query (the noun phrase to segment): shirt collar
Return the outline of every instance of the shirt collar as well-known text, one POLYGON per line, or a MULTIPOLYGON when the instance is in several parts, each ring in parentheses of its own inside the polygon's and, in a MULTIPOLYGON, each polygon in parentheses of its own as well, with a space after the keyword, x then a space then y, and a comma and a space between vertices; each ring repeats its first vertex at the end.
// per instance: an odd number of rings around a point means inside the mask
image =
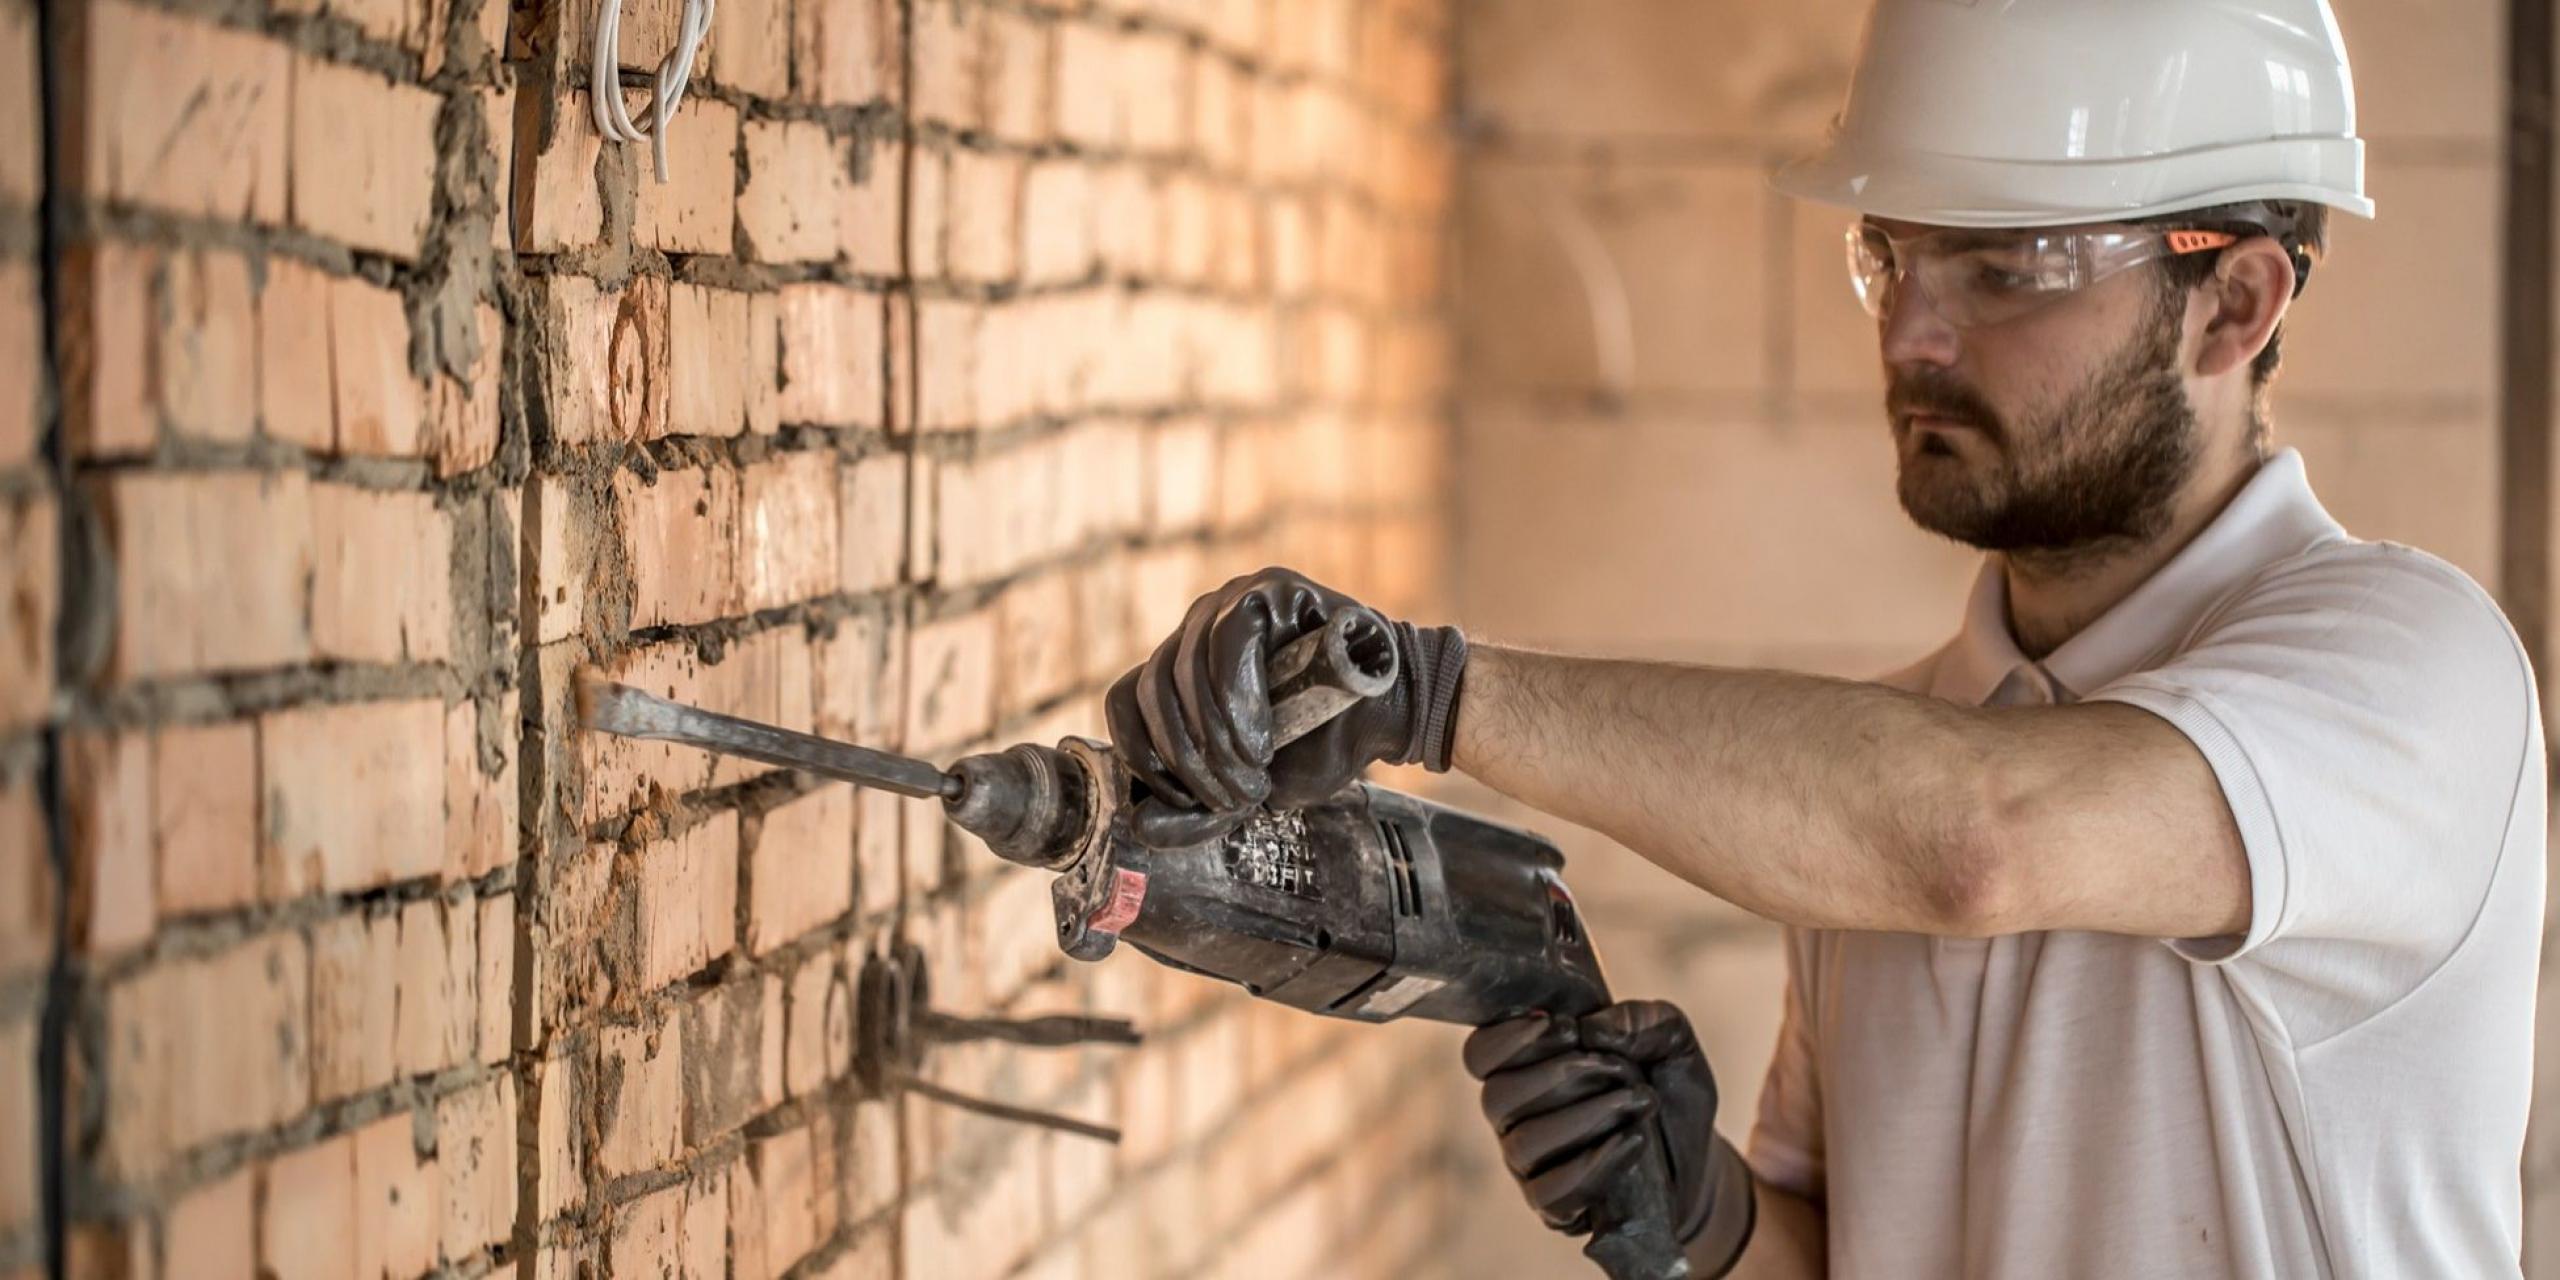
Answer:
MULTIPOLYGON (((2215 602, 2268 565, 2345 534, 2313 495, 2299 451, 2287 447, 2268 459, 2207 527, 2135 590, 2053 652, 2040 665, 2070 698, 2080 696, 2164 659, 2215 602)), ((2009 624, 2004 560, 1996 554, 1984 559, 1969 599, 1962 628, 1948 648, 1934 683, 1939 696, 1972 704, 1983 704, 2026 659, 2016 645, 2009 624)))

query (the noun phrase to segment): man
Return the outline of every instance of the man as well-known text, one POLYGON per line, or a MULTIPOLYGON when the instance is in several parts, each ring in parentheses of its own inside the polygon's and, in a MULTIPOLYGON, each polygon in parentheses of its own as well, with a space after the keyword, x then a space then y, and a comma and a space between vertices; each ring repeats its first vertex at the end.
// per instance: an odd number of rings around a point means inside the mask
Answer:
POLYGON ((1529 1016, 1478 1031, 1466 1047, 1507 1162, 1549 1224, 1577 1232, 1619 1180, 1666 1169, 1697 1273, 1919 1277, 2516 1275, 2544 835, 2544 757, 2533 673, 2495 604, 2459 571, 2417 550, 2352 538, 2322 511, 2292 450, 2272 451, 2265 405, 2282 320, 2320 252, 2329 209, 2369 217, 2345 56, 2325 0, 1880 0, 1844 111, 1824 153, 1780 173, 1783 190, 1854 209, 1852 276, 1878 323, 1901 505, 1919 525, 1989 553, 1957 637, 1881 683, 1521 652, 1399 623, 1408 676, 1396 691, 1273 753, 1260 659, 1347 600, 1281 569, 1241 578, 1195 603, 1181 630, 1109 692, 1111 732, 1154 791, 1138 834, 1167 845, 1213 836, 1251 805, 1320 798, 1378 759, 1459 768, 1522 801, 1601 831, 1703 888, 1789 926, 1788 1005, 1747 1167, 1712 1133, 1713 1079, 1677 1011, 1633 1002, 1574 1023, 1529 1016))

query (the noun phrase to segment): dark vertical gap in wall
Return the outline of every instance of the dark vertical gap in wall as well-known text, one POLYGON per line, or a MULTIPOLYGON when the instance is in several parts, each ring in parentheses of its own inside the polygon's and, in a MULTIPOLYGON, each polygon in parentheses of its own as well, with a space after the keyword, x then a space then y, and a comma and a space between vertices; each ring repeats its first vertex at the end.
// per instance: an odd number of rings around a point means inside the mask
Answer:
POLYGON ((2503 272, 2500 336, 2500 590, 2513 623, 2538 670, 2548 672, 2551 582, 2554 289, 2553 164, 2554 0, 2508 0, 2507 126, 2504 142, 2503 272))
MULTIPOLYGON (((56 601, 53 686, 58 692, 72 663, 74 603, 80 565, 71 452, 63 408, 62 255, 72 235, 69 183, 73 167, 64 144, 72 60, 82 55, 74 26, 84 16, 78 0, 35 0, 40 109, 36 132, 44 176, 37 231, 41 348, 45 373, 39 409, 44 463, 51 469, 56 493, 56 601)), ((61 717, 49 710, 44 717, 39 783, 47 830, 46 853, 52 879, 53 950, 42 1000, 37 1069, 40 1218, 47 1272, 54 1280, 64 1280, 68 1272, 67 1059, 77 974, 70 934, 70 847, 61 717)))
MULTIPOLYGON (((903 504, 905 548, 898 599, 892 604, 892 615, 906 623, 890 642, 904 647, 916 621, 921 538, 932 537, 931 528, 918 521, 919 469, 924 452, 920 408, 920 308, 912 251, 917 134, 914 102, 916 0, 892 0, 897 19, 897 79, 892 87, 898 135, 896 281, 889 304, 902 309, 904 323, 893 332, 884 327, 884 361, 897 366, 897 376, 884 378, 884 428, 904 438, 906 488, 903 504)), ((883 1097, 897 1164, 895 1206, 884 1225, 890 1237, 890 1274, 908 1275, 904 1206, 914 1193, 911 1145, 913 1141, 900 1088, 891 1084, 883 1097)), ((907 873, 905 818, 900 817, 896 935, 904 937, 913 905, 907 873)), ((902 660, 882 665, 901 671, 898 747, 908 749, 903 680, 915 678, 902 660)))

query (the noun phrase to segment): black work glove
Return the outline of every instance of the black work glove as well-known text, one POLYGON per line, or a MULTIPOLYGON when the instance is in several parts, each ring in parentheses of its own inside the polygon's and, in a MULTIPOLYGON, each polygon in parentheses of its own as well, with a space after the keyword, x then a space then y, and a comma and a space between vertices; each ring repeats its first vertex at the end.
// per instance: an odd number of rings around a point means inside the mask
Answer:
POLYGON ((1356 602, 1286 569, 1270 568, 1236 578, 1195 600, 1178 630, 1109 689, 1104 705, 1114 747, 1151 794, 1131 811, 1131 834, 1142 843, 1162 849, 1194 844, 1226 834, 1264 804, 1291 809, 1329 799, 1374 762, 1416 763, 1445 772, 1453 744, 1454 711, 1467 648, 1457 628, 1390 623, 1398 650, 1398 677, 1390 691, 1351 706, 1286 747, 1275 748, 1265 666, 1275 652, 1356 602))
POLYGON ((1468 1073, 1483 1083, 1481 1105, 1498 1138, 1505 1164, 1547 1226, 1570 1235, 1588 1234, 1611 1202, 1626 1202, 1621 1183, 1655 1170, 1668 1172, 1675 1237, 1693 1258, 1709 1264, 1703 1276, 1720 1276, 1739 1259, 1757 1214, 1750 1176, 1735 1150, 1712 1129, 1718 1097, 1710 1069, 1686 1017, 1674 1006, 1653 1000, 1616 1003, 1577 1020, 1536 1013, 1477 1029, 1464 1045, 1468 1073))

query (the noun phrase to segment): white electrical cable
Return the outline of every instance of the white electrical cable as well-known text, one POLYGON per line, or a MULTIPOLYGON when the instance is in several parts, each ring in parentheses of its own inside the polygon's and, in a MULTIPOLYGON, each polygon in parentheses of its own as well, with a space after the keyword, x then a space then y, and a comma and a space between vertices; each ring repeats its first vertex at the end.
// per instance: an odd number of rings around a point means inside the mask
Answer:
POLYGON ((644 112, 648 121, 646 128, 636 125, 625 108, 620 87, 618 48, 622 0, 600 0, 593 57, 592 98, 597 127, 606 139, 624 144, 647 139, 652 145, 656 182, 668 182, 666 129, 689 84, 694 59, 712 21, 716 0, 685 0, 676 45, 658 65, 644 112))

